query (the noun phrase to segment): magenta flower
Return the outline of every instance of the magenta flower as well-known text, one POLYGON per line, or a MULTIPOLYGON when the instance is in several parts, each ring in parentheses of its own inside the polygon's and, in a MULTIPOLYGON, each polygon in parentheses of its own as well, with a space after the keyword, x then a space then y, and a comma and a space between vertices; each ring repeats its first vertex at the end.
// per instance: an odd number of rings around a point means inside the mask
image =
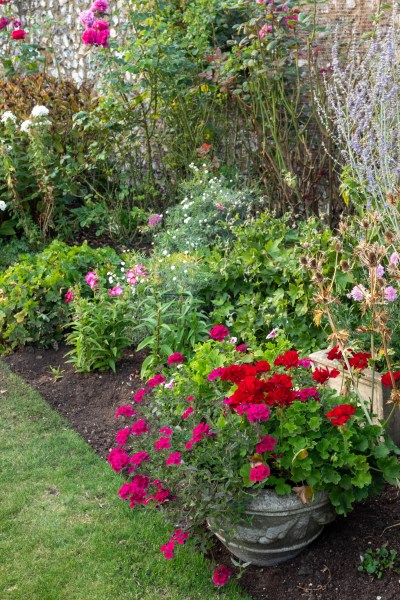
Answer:
POLYGON ((230 335, 228 330, 225 326, 221 325, 216 325, 216 326, 212 328, 209 332, 209 334, 211 338, 221 342, 228 336, 230 335))
POLYGON ((378 265, 377 269, 376 270, 377 276, 381 278, 384 275, 385 271, 384 267, 382 265, 378 265))
POLYGON ((207 375, 207 379, 210 381, 214 381, 216 379, 220 377, 223 371, 223 367, 219 367, 215 369, 207 375))
POLYGON ((172 436, 173 432, 173 430, 169 427, 166 426, 159 429, 159 432, 165 435, 166 436, 172 436))
POLYGON ((247 346, 244 344, 240 344, 235 348, 237 352, 244 353, 248 352, 247 351, 247 346))
POLYGON ((94 13, 90 10, 84 10, 80 15, 80 20, 84 27, 88 29, 92 28, 92 27, 95 22, 95 17, 94 13))
POLYGON ((310 358, 302 358, 304 359, 299 359, 298 364, 298 366, 300 366, 306 369, 310 368, 312 366, 313 362, 310 358))
POLYGON ((163 215, 159 214, 153 214, 149 217, 148 221, 149 225, 153 227, 154 227, 162 221, 163 217, 163 215))
POLYGON ((158 451, 163 449, 167 449, 171 447, 171 444, 170 437, 161 437, 160 439, 155 442, 154 443, 155 450, 158 451))
POLYGON ((273 328, 266 337, 266 339, 272 339, 278 336, 278 332, 277 328, 273 328))
POLYGON ((120 416, 130 417, 135 415, 135 411, 132 406, 128 405, 124 405, 120 407, 119 407, 116 412, 115 414, 115 418, 118 418, 120 416))
POLYGON ((170 560, 174 558, 174 549, 175 545, 174 541, 170 541, 160 547, 160 551, 163 553, 164 557, 168 560, 170 560))
POLYGON ((94 45, 96 44, 97 36, 97 32, 92 28, 88 28, 83 32, 82 36, 82 40, 85 45, 94 45))
POLYGON ((398 296, 397 291, 391 286, 389 286, 384 289, 384 297, 387 301, 392 302, 396 300, 398 296))
POLYGON ((212 578, 215 586, 220 587, 224 586, 229 580, 230 576, 231 576, 232 570, 227 567, 223 565, 220 565, 215 571, 212 578))
POLYGON ((132 435, 140 436, 141 435, 148 432, 148 431, 147 425, 144 419, 139 419, 136 423, 132 425, 131 430, 132 435))
POLYGON ((74 299, 74 295, 72 290, 68 290, 68 292, 64 295, 66 304, 70 303, 74 299))
POLYGON ((143 388, 139 390, 134 394, 133 399, 138 403, 142 402, 143 400, 144 395, 148 392, 148 390, 147 388, 143 388))
POLYGON ((130 458, 126 452, 123 448, 117 447, 119 448, 112 449, 109 454, 107 459, 112 469, 118 473, 124 468, 128 466, 130 462, 130 458))
POLYGON ((186 420, 190 415, 194 413, 194 411, 193 407, 189 406, 184 412, 181 417, 182 419, 186 420))
POLYGON ((253 482, 261 482, 267 478, 268 478, 270 474, 270 470, 268 466, 262 464, 255 467, 251 468, 250 473, 250 481, 253 482))
POLYGON ((218 210, 220 211, 224 211, 224 206, 220 203, 218 203, 215 205, 218 210))
POLYGON ((270 416, 270 411, 265 404, 250 404, 247 409, 246 412, 247 417, 250 422, 261 421, 267 421, 270 416))
POLYGON ((118 431, 116 435, 116 441, 119 445, 123 446, 126 445, 128 439, 131 433, 131 428, 128 426, 123 429, 118 431))
POLYGON ((108 1, 106 0, 95 0, 95 1, 92 5, 90 10, 93 12, 106 13, 109 7, 108 1))
POLYGON ((267 436, 262 437, 260 442, 256 444, 256 452, 260 454, 262 454, 268 451, 273 451, 277 442, 277 439, 269 435, 265 435, 267 436))
POLYGON ((163 374, 156 374, 155 376, 148 380, 147 384, 148 388, 152 389, 153 388, 159 385, 164 383, 166 380, 167 379, 161 375, 163 374))
POLYGON ((99 278, 98 278, 96 273, 94 272, 88 272, 86 275, 85 280, 88 285, 93 289, 96 287, 99 282, 99 278))
POLYGON ((172 452, 168 457, 166 460, 166 464, 167 466, 176 465, 180 465, 182 461, 181 458, 181 453, 179 452, 172 452))
POLYGON ((138 452, 131 456, 130 463, 136 466, 140 466, 144 461, 150 461, 150 458, 147 452, 142 451, 138 452))
POLYGON ((8 18, 4 17, 0 18, 0 30, 6 28, 9 23, 10 22, 8 18))
POLYGON ((365 297, 366 291, 366 290, 363 285, 358 285, 354 287, 353 287, 352 291, 348 294, 348 297, 351 298, 356 301, 363 301, 365 297))
POLYGON ((124 291, 123 288, 118 285, 113 288, 108 290, 110 296, 112 297, 119 296, 123 295, 124 291))
POLYGON ((174 353, 168 357, 167 362, 168 366, 172 365, 179 364, 183 363, 186 359, 185 358, 181 353, 177 352, 174 353))

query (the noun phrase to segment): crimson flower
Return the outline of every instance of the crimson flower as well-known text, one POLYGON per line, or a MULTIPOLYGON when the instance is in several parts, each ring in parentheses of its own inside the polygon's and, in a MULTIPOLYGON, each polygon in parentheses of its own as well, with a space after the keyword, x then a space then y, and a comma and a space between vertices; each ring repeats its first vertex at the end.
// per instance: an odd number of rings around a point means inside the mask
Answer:
POLYGON ((230 335, 228 330, 225 326, 221 325, 216 325, 216 326, 212 328, 209 332, 211 338, 221 342, 227 337, 230 335))
POLYGON ((175 352, 168 357, 167 362, 168 365, 180 364, 184 362, 186 360, 184 356, 180 353, 179 352, 175 352))
POLYGON ((353 357, 349 359, 349 365, 355 369, 363 370, 367 368, 368 366, 368 362, 371 357, 371 354, 364 352, 353 353, 353 357))
POLYGON ((297 351, 293 350, 289 350, 284 354, 277 357, 274 362, 274 366, 284 366, 287 370, 298 366, 299 358, 297 351))
POLYGON ((395 382, 399 380, 400 378, 400 371, 396 371, 398 372, 389 372, 383 375, 382 376, 381 380, 382 384, 386 387, 391 387, 392 385, 392 379, 391 375, 392 375, 395 382))
POLYGON ((343 355, 339 348, 339 346, 334 346, 327 354, 327 355, 328 360, 341 360, 343 359, 343 355))
POLYGON ((11 35, 12 39, 16 40, 20 40, 25 38, 27 34, 27 32, 22 29, 17 29, 13 31, 11 35))
POLYGON ((338 426, 342 425, 348 421, 355 412, 354 406, 347 404, 342 405, 338 406, 333 409, 326 414, 326 417, 331 421, 334 426, 338 426))
POLYGON ((224 586, 229 580, 230 576, 231 576, 232 570, 227 567, 223 565, 221 565, 216 569, 212 578, 215 586, 220 587, 224 586))
POLYGON ((250 469, 250 481, 253 482, 261 482, 267 478, 268 478, 270 474, 270 470, 268 466, 261 464, 257 466, 250 469))
POLYGON ((323 384, 327 382, 329 378, 335 378, 341 373, 336 369, 330 369, 327 367, 325 368, 318 368, 313 372, 312 377, 315 381, 321 384, 323 384))

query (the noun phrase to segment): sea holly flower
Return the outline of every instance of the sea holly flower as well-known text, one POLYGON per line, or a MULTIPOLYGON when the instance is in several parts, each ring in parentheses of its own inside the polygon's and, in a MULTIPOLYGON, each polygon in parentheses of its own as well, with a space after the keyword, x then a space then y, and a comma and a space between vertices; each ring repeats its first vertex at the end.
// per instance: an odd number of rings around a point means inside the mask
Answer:
POLYGON ((215 571, 212 578, 213 582, 216 587, 220 587, 224 586, 228 582, 230 577, 232 573, 231 569, 223 565, 220 565, 215 571))
POLYGON ((268 478, 270 474, 270 469, 267 465, 261 464, 259 465, 251 468, 250 470, 250 474, 249 478, 251 482, 261 482, 268 478))
POLYGON ((332 423, 335 427, 340 426, 347 422, 355 412, 355 407, 351 405, 347 404, 343 404, 336 407, 327 413, 326 416, 332 423))

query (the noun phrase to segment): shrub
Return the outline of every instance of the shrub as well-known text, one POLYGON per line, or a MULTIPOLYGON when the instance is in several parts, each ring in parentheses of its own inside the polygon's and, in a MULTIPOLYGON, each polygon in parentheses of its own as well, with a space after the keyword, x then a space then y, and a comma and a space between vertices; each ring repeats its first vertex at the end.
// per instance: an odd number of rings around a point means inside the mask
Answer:
POLYGON ((215 248, 206 259, 210 273, 214 275, 213 284, 200 292, 212 303, 211 319, 216 322, 226 322, 236 337, 252 341, 264 339, 271 329, 282 329, 294 345, 301 344, 305 352, 315 349, 324 339, 323 332, 314 325, 308 315, 311 307, 312 290, 308 283, 308 279, 300 264, 300 256, 303 250, 303 245, 318 249, 325 247, 333 235, 328 229, 321 233, 315 220, 295 225, 288 215, 279 219, 269 214, 264 214, 250 223, 239 225, 233 229, 234 240, 225 245, 215 248))
POLYGON ((95 268, 100 272, 106 272, 113 264, 119 264, 119 258, 112 248, 92 249, 85 243, 81 246, 70 247, 59 241, 54 241, 45 250, 35 255, 21 255, 19 262, 9 267, 0 277, 0 349, 14 348, 28 344, 38 344, 44 346, 54 345, 62 339, 70 310, 63 297, 67 290, 83 277, 86 272, 95 268))

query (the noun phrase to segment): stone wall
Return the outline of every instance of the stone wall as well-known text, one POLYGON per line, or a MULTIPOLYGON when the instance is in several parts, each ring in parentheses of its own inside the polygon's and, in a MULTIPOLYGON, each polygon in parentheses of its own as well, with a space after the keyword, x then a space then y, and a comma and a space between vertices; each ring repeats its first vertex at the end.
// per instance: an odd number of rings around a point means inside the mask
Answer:
MULTIPOLYGON (((47 32, 42 39, 43 45, 50 44, 54 47, 57 65, 53 69, 54 74, 61 74, 70 76, 79 81, 91 76, 90 67, 90 57, 91 51, 81 43, 82 27, 79 21, 79 13, 90 6, 92 0, 13 0, 13 5, 17 7, 20 15, 23 19, 23 25, 32 31, 34 37, 32 26, 35 21, 47 32)), ((371 28, 371 18, 377 11, 380 0, 330 0, 319 7, 321 23, 332 23, 339 22, 339 32, 342 31, 342 37, 348 37, 350 32, 362 33, 371 28)), ((113 10, 111 35, 115 37, 119 19, 118 12, 131 3, 129 0, 110 0, 110 5, 113 10)))

